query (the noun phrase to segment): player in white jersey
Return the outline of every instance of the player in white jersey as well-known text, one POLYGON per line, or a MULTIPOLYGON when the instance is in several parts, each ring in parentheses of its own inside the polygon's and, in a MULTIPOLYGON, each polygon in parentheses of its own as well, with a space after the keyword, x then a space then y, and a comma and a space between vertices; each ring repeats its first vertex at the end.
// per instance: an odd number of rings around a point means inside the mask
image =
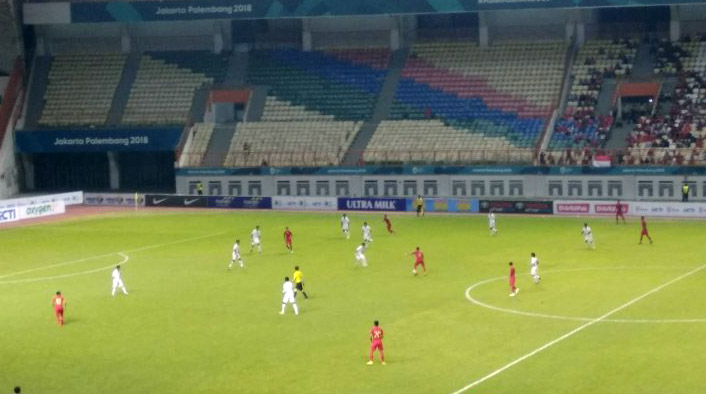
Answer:
POLYGON ((350 238, 349 226, 350 228, 350 220, 348 216, 344 213, 341 218, 340 220, 341 222, 341 226, 343 234, 346 239, 350 238))
POLYGON ((121 276, 120 265, 116 266, 112 272, 112 296, 115 296, 117 287, 118 289, 119 287, 126 296, 128 293, 126 289, 122 280, 121 276))
POLYGON ((541 279, 541 278, 538 273, 538 270, 539 262, 534 252, 531 253, 530 265, 531 269, 530 268, 530 273, 533 278, 535 284, 538 284, 541 279))
POLYGON ((584 228, 583 226, 582 231, 584 238, 584 240, 585 244, 595 250, 595 246, 592 233, 592 229, 588 225, 587 223, 584 223, 584 228))
POLYGON ((368 266, 366 257, 364 253, 366 249, 366 245, 364 241, 357 247, 355 251, 356 265, 360 264, 364 267, 368 266))
POLYGON ((491 211, 488 215, 489 228, 490 230, 490 235, 493 236, 497 234, 496 222, 496 218, 494 213, 491 211))
POLYGON ((363 237, 363 241, 366 245, 372 242, 373 242, 372 236, 371 233, 371 227, 366 223, 368 222, 364 222, 362 229, 363 237))
POLYGON ((262 253, 261 242, 261 235, 259 225, 252 230, 251 235, 251 247, 249 253, 252 253, 254 248, 257 247, 258 251, 258 253, 262 253))
POLYGON ((296 302, 294 287, 293 283, 289 279, 289 277, 285 277, 284 283, 282 287, 282 295, 283 293, 282 305, 280 313, 282 316, 285 312, 286 304, 292 304, 295 315, 298 315, 298 308, 296 302))
POLYGON ((240 241, 236 240, 234 246, 233 244, 232 259, 228 267, 229 270, 233 270, 231 269, 237 260, 241 268, 244 268, 244 263, 242 258, 240 254, 240 247, 239 245, 240 241))

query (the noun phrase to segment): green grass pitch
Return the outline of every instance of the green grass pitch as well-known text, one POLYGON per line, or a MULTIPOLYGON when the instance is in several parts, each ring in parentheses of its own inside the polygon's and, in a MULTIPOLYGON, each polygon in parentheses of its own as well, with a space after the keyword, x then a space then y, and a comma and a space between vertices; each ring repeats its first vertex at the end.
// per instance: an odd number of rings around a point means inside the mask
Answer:
POLYGON ((386 234, 381 214, 352 214, 352 239, 342 239, 337 213, 205 212, 140 212, 1 230, 0 244, 0 392, 20 384, 27 393, 103 393, 391 393, 450 394, 582 326, 587 326, 469 389, 468 393, 604 393, 704 393, 706 374, 699 373, 706 348, 706 305, 703 294, 706 270, 691 271, 706 264, 704 222, 657 220, 648 222, 655 245, 637 245, 640 224, 634 219, 621 226, 608 219, 591 219, 598 249, 586 249, 580 231, 584 219, 575 218, 498 216, 499 235, 490 238, 485 216, 391 216, 397 235, 386 234), (301 266, 310 300, 297 297, 301 315, 279 315, 283 276, 291 276, 295 265, 301 266), (366 366, 369 329, 376 318, 384 329, 387 365, 366 366), (374 243, 367 252, 369 268, 355 267, 354 248, 361 239, 360 227, 365 219, 373 226, 374 243), (123 259, 121 250, 129 259, 122 269, 129 296, 110 297, 110 267, 123 259), (67 297, 66 326, 58 328, 49 302, 57 289, 67 297), (413 277, 411 252, 418 244, 425 253, 429 275, 413 277), (246 268, 226 271, 234 239, 241 239, 246 268), (263 255, 248 254, 250 230, 256 225, 262 226, 263 255), (517 263, 519 296, 508 298, 507 272, 510 259, 517 263), (533 284, 529 276, 529 253, 535 251, 540 259, 541 284, 533 284), (294 232, 294 255, 286 252, 281 236, 286 225, 294 232), (597 322, 600 317, 655 289, 652 293, 597 322), (466 289, 483 281, 469 292, 469 297, 495 309, 476 305, 466 298, 466 289), (663 288, 659 286, 692 272, 663 288))

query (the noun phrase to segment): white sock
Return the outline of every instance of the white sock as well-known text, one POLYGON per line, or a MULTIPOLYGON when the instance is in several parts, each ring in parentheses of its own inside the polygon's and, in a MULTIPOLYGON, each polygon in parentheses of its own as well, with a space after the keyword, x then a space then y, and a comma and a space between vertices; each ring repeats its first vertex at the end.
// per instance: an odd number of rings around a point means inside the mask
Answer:
POLYGON ((298 316, 299 311, 298 313, 298 307, 296 303, 295 303, 293 304, 292 305, 296 316, 297 314, 298 316))
POLYGON ((122 290, 125 295, 129 294, 128 293, 125 287, 123 285, 122 290))
POLYGON ((231 260, 231 261, 228 266, 228 269, 232 269, 233 263, 234 265, 234 260, 231 260))
POLYGON ((114 295, 115 297, 116 292, 116 288, 114 287, 113 287, 111 292, 113 297, 114 295))
POLYGON ((283 314, 285 311, 286 305, 287 304, 283 303, 281 308, 281 312, 279 312, 283 314))
POLYGON ((239 263, 241 268, 244 268, 244 261, 241 259, 240 258, 239 263))

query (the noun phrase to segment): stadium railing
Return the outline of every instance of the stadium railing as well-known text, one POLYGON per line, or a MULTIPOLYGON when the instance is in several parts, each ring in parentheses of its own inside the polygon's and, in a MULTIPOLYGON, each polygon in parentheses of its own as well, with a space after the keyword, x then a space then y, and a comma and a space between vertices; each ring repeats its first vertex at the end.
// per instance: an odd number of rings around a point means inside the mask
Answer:
MULTIPOLYGON (((375 160, 361 161, 355 165, 448 165, 452 166, 473 165, 527 165, 550 166, 592 166, 596 158, 602 159, 602 165, 621 166, 706 166, 706 148, 684 148, 678 149, 660 148, 640 149, 608 150, 542 150, 539 156, 535 156, 532 150, 523 149, 501 150, 425 150, 396 151, 368 150, 374 153, 375 160)), ((251 151, 247 153, 240 153, 245 164, 241 167, 278 166, 284 167, 293 166, 309 167, 333 157, 338 152, 316 151, 279 151, 273 152, 251 151), (247 157, 264 158, 257 164, 247 157)), ((202 158, 205 152, 192 152, 188 153, 182 152, 181 163, 192 163, 186 155, 195 155, 202 158)), ((333 163, 329 166, 341 166, 340 162, 333 163)))

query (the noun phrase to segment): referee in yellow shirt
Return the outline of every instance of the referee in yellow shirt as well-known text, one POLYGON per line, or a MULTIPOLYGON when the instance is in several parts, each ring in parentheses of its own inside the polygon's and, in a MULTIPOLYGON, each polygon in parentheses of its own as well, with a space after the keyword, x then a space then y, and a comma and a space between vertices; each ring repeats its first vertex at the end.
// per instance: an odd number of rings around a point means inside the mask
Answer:
POLYGON ((293 278, 295 285, 296 290, 301 292, 304 295, 305 299, 308 299, 308 294, 304 291, 303 286, 303 274, 300 270, 298 266, 295 266, 295 270, 293 276, 293 278))
POLYGON ((424 216, 424 200, 421 195, 418 195, 418 196, 415 201, 417 216, 424 216))

